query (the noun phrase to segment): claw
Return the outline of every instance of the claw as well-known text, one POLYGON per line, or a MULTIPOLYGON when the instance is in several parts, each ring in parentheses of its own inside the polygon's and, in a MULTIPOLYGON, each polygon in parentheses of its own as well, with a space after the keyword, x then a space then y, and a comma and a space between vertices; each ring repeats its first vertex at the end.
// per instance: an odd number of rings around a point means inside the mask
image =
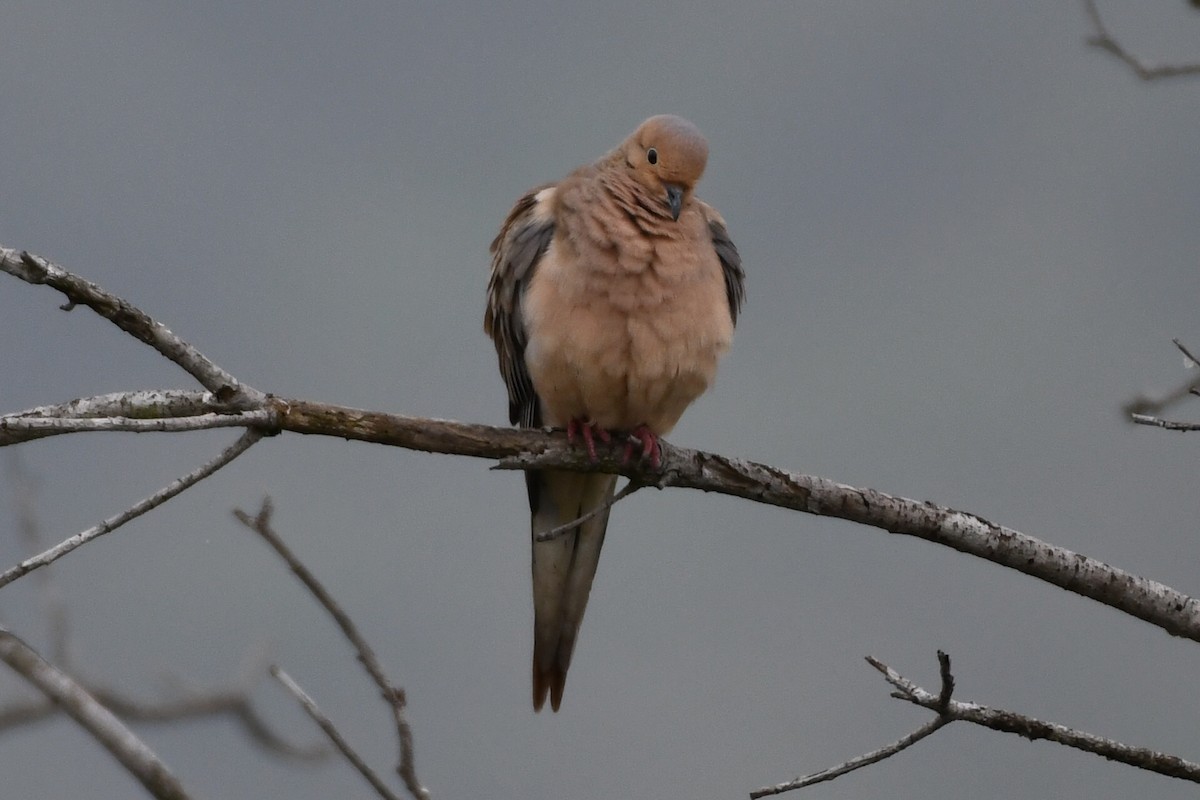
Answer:
POLYGON ((576 437, 582 438, 591 462, 598 462, 598 457, 595 443, 598 438, 602 443, 607 444, 611 443, 611 436, 609 432, 589 421, 574 418, 568 421, 567 430, 568 443, 574 446, 576 437))
POLYGON ((661 457, 661 448, 659 442, 659 437, 643 424, 631 431, 625 447, 622 463, 627 465, 633 457, 635 445, 641 444, 640 460, 649 458, 651 466, 656 469, 660 467, 661 457))

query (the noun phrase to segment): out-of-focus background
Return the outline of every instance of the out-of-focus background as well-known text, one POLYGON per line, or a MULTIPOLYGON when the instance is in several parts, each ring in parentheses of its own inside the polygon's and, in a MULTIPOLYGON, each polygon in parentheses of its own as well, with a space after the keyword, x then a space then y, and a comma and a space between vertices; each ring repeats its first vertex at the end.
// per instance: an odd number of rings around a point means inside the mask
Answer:
MULTIPOLYGON (((1197 590, 1200 439, 1124 424, 1120 403, 1186 377, 1172 336, 1200 348, 1199 80, 1142 84, 1116 59, 1084 44, 1090 25, 1079 2, 529 3, 192 4, 16 2, 0 11, 0 245, 34 250, 137 304, 241 378, 265 391, 382 410, 498 424, 506 422, 506 395, 481 324, 489 241, 518 195, 604 153, 651 113, 681 113, 708 134, 712 157, 699 194, 722 211, 747 266, 748 304, 715 388, 686 414, 671 440, 961 508, 1188 591, 1197 590)), ((51 568, 70 609, 74 660, 87 675, 139 697, 229 681, 261 650, 290 670, 381 771, 395 758, 389 720, 340 636, 279 562, 229 515, 273 496, 278 529, 353 615, 409 698, 420 775, 438 797, 726 798, 832 764, 900 737, 928 716, 897 701, 861 657, 869 653, 933 688, 938 647, 952 653, 961 698, 1002 706, 1135 743, 1200 757, 1200 647, 1014 572, 916 540, 686 490, 640 493, 616 508, 561 714, 531 713, 527 510, 521 478, 482 462, 287 434, 263 443, 203 485, 51 568)), ((1192 797, 1192 787, 1075 752, 958 724, 892 760, 808 793, 828 798, 1192 797)), ((58 293, 0 276, 0 411, 120 390, 194 386, 185 374, 84 308, 63 314, 58 293)), ((19 447, 48 542, 82 530, 205 461, 237 435, 225 431, 182 435, 73 435, 19 447)), ((227 720, 137 728, 199 797, 369 797, 343 763, 299 764, 264 756, 227 720)), ((128 798, 139 787, 72 723, 56 720, 0 734, 0 765, 6 798, 128 798)), ((1111 30, 1150 62, 1200 59, 1200 16, 1184 3, 1102 3, 1111 30)), ((0 618, 36 645, 48 646, 32 579, 0 591, 0 618)), ((319 737, 280 689, 264 681, 253 696, 269 721, 300 743, 319 737)), ((0 497, 0 562, 19 561, 11 471, 0 497)), ((0 699, 28 691, 5 675, 0 699)))

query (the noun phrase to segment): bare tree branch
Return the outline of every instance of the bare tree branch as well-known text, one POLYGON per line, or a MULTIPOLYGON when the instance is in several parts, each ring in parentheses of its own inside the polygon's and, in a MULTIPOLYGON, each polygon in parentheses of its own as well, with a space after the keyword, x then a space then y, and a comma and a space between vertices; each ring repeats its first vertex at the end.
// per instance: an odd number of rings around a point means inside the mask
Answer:
POLYGON ((881 761, 898 753, 930 735, 949 723, 950 719, 939 716, 902 738, 884 747, 849 760, 839 765, 772 786, 766 786, 749 793, 752 800, 768 796, 776 795, 835 779, 845 774, 881 761))
POLYGON ((1200 64, 1194 63, 1171 65, 1148 65, 1124 48, 1112 35, 1103 21, 1094 0, 1084 0, 1084 7, 1095 32, 1085 40, 1087 44, 1110 53, 1128 65, 1138 78, 1144 81, 1149 81, 1166 78, 1200 74, 1200 64))
POLYGON ((1196 423, 1168 420, 1154 416, 1136 413, 1130 414, 1130 420, 1136 424, 1151 426, 1171 430, 1184 432, 1200 430, 1200 423, 1196 423))
POLYGON ((1012 712, 951 699, 955 684, 950 667, 950 658, 945 652, 937 651, 942 688, 937 694, 925 690, 877 659, 869 656, 865 659, 897 689, 891 695, 935 712, 936 717, 896 742, 833 767, 779 784, 760 788, 750 793, 752 799, 779 794, 831 780, 894 755, 956 720, 963 720, 996 730, 1020 735, 1033 741, 1045 739, 1088 752, 1141 769, 1200 783, 1200 765, 1181 758, 1144 748, 1132 747, 1116 741, 1012 712))
POLYGON ((0 574, 0 588, 34 570, 47 565, 94 539, 111 532, 156 507, 212 474, 244 452, 264 435, 260 430, 251 429, 246 431, 231 445, 210 462, 180 478, 122 512, 61 542, 57 545, 12 567, 0 574))
POLYGON ((222 407, 211 392, 196 390, 138 390, 127 392, 111 393, 72 400, 66 403, 36 407, 7 415, 20 418, 28 417, 67 418, 77 419, 88 418, 149 416, 153 418, 183 417, 211 413, 213 409, 222 407))
MULTIPOLYGON (((561 433, 495 427, 382 413, 267 395, 260 405, 246 401, 247 410, 268 410, 271 421, 263 432, 273 434, 283 430, 313 435, 324 435, 433 452, 499 459, 501 469, 551 468, 621 474, 637 482, 659 487, 676 486, 716 492, 817 515, 829 516, 931 541, 1002 565, 1095 600, 1156 625, 1172 634, 1200 641, 1200 601, 1167 586, 997 524, 970 513, 743 460, 674 447, 664 442, 661 468, 656 471, 640 461, 624 465, 615 451, 605 451, 596 463, 568 445, 561 433)), ((59 285, 88 287, 85 295, 102 308, 133 306, 54 266, 59 285)), ((0 587, 28 571, 18 566, 0 575, 0 587)), ((18 252, 0 248, 0 268, 23 277, 3 256, 18 252)), ((15 263, 43 261, 26 255, 15 263)))
POLYGON ((86 305, 96 312, 139 340, 149 345, 186 371, 221 401, 236 404, 240 402, 261 402, 262 392, 243 384, 168 329, 132 305, 103 290, 95 284, 83 280, 45 259, 26 252, 0 247, 0 269, 30 283, 48 285, 64 294, 68 301, 62 308, 68 311, 80 304, 86 305))
MULTIPOLYGON (((36 512, 37 491, 34 478, 25 468, 18 454, 13 452, 6 461, 9 483, 16 511, 18 532, 25 545, 25 552, 36 553, 44 548, 42 533, 36 512)), ((50 646, 51 660, 67 670, 72 662, 69 651, 68 620, 66 604, 61 592, 47 571, 40 571, 36 582, 42 613, 46 616, 50 646)))
POLYGON ((1200 379, 1194 379, 1181 384, 1167 393, 1159 396, 1138 395, 1123 404, 1122 411, 1131 417, 1130 422, 1138 422, 1132 418, 1138 416, 1153 418, 1164 409, 1197 392, 1200 385, 1200 379))
POLYGON ((200 415, 159 419, 133 419, 126 417, 82 418, 28 417, 6 416, 0 419, 0 434, 7 433, 15 440, 20 441, 22 433, 33 433, 35 438, 58 433, 93 432, 185 432, 230 427, 263 427, 271 423, 271 411, 264 409, 225 414, 213 413, 200 415))
POLYGON ((403 416, 273 397, 267 402, 277 405, 282 430, 339 437, 426 451, 499 459, 501 469, 555 469, 617 473, 646 485, 700 489, 817 515, 833 517, 931 541, 1005 566, 1090 598, 1161 627, 1169 633, 1200 641, 1200 602, 1175 589, 963 511, 749 461, 677 447, 664 442, 660 472, 642 463, 622 464, 618 453, 603 453, 597 462, 568 445, 562 433, 501 428, 403 416))
POLYGON ((1172 343, 1179 349, 1186 359, 1185 365, 1189 368, 1193 369, 1200 365, 1200 361, 1197 361, 1197 357, 1177 338, 1173 338, 1172 343))
POLYGON ((34 650, 8 630, 0 627, 0 659, 40 690, 94 737, 158 800, 186 800, 189 796, 164 762, 115 716, 69 676, 45 660, 34 650))
MULTIPOLYGON (((656 470, 641 462, 626 464, 609 451, 594 462, 567 444, 561 433, 492 427, 382 413, 265 395, 240 384, 153 320, 120 299, 37 257, 0 248, 0 268, 31 282, 48 283, 66 294, 72 304, 82 301, 195 374, 212 394, 169 392, 143 397, 109 395, 0 416, 0 445, 47 434, 127 425, 134 430, 163 430, 231 424, 254 424, 219 460, 181 480, 193 483, 226 463, 260 437, 285 431, 337 437, 425 451, 498 459, 497 468, 522 470, 550 468, 625 475, 631 482, 619 496, 625 496, 643 485, 684 487, 716 492, 813 514, 834 517, 924 539, 1006 566, 1095 600, 1156 625, 1172 634, 1200 641, 1200 602, 1171 588, 962 511, 720 455, 663 445, 661 464, 656 470), (119 415, 96 413, 100 408, 118 406, 124 411, 119 415)), ((935 697, 871 658, 900 691, 898 696, 939 713, 937 719, 890 746, 791 783, 804 786, 834 777, 899 752, 955 718, 1036 738, 1048 738, 1133 765, 1193 781, 1196 767, 1183 759, 1121 744, 1039 720, 951 699, 953 684, 948 658, 941 655, 943 688, 935 697)), ((394 711, 401 752, 399 772, 413 797, 428 797, 413 772, 411 731, 403 718, 404 692, 389 683, 372 651, 346 615, 270 529, 269 499, 255 519, 236 511, 241 521, 264 536, 334 617, 394 711)), ((0 587, 112 528, 109 520, 0 575, 0 587)), ((187 488, 178 481, 117 518, 119 524, 187 488)))
MULTIPOLYGON (((66 403, 41 406, 5 415, 5 421, 11 422, 31 418, 74 420, 106 418, 166 419, 204 415, 235 413, 233 408, 219 402, 211 392, 190 390, 138 390, 76 399, 66 403)), ((34 430, 9 431, 0 425, 0 447, 72 431, 68 430, 34 430)))
MULTIPOLYGON (((44 615, 47 620, 52 656, 50 662, 69 675, 93 697, 125 722, 167 723, 208 716, 230 716, 242 726, 250 740, 272 754, 311 761, 329 754, 323 745, 303 747, 288 742, 271 729, 253 707, 251 700, 253 685, 266 666, 261 659, 237 685, 218 689, 199 690, 179 688, 166 697, 153 701, 134 700, 119 692, 81 678, 72 666, 67 604, 50 570, 38 570, 35 583, 44 615)), ((6 461, 9 485, 14 497, 17 529, 29 552, 38 552, 44 548, 43 538, 36 512, 36 481, 21 462, 18 451, 11 451, 6 461)), ((24 701, 10 701, 0 704, 0 732, 29 725, 61 713, 60 706, 45 697, 24 701)))
MULTIPOLYGON (((1132 423, 1179 431, 1189 431, 1200 430, 1200 423, 1194 423, 1161 419, 1159 414, 1169 407, 1187 397, 1200 394, 1200 377, 1192 377, 1160 397, 1138 396, 1124 404, 1123 409, 1132 423)), ((1186 369, 1195 370, 1200 363, 1189 349, 1177 338, 1171 341, 1184 356, 1186 369)))
POLYGON ((333 744, 384 800, 400 800, 349 744, 329 718, 322 712, 315 702, 285 671, 277 666, 272 666, 270 670, 273 677, 277 679, 283 687, 297 699, 306 712, 322 730, 333 744))
MULTIPOLYGON (((302 760, 322 759, 330 753, 324 746, 301 746, 290 742, 279 735, 265 722, 251 703, 247 687, 238 686, 186 693, 180 696, 148 701, 134 700, 115 690, 81 681, 79 685, 100 703, 125 722, 156 723, 170 723, 211 716, 230 716, 240 724, 253 742, 272 754, 302 760)), ((0 732, 32 724, 55 716, 62 711, 53 701, 40 699, 21 702, 11 702, 0 706, 0 732)))
MULTIPOLYGON (((1044 739, 1101 756, 1107 759, 1145 770, 1194 782, 1200 782, 1200 764, 1146 748, 1129 746, 1113 740, 1013 712, 963 701, 949 700, 943 703, 941 695, 936 695, 921 688, 878 660, 868 656, 867 661, 883 674, 886 680, 898 690, 893 696, 933 711, 950 720, 963 720, 998 731, 1017 734, 1033 741, 1044 739)), ((939 651, 939 660, 943 660, 943 672, 948 671, 949 658, 939 651)))
MULTIPOLYGON (((390 707, 396 727, 399 744, 399 759, 397 772, 412 796, 418 800, 428 800, 429 793, 416 777, 412 731, 404 715, 406 699, 403 689, 391 683, 373 649, 361 634, 356 625, 315 576, 286 545, 270 525, 274 506, 268 496, 257 515, 252 516, 239 509, 234 510, 235 517, 244 525, 261 536, 277 553, 309 591, 328 612, 356 651, 360 662, 380 690, 382 697, 390 707)), ((335 740, 340 750, 344 746, 335 740)))

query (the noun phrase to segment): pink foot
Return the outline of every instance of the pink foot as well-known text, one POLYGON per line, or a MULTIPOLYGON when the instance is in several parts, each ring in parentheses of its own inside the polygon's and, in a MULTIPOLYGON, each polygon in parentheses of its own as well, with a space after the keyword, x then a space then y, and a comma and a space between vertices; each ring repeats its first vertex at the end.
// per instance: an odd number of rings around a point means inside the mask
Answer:
POLYGON ((568 421, 567 430, 568 443, 574 445, 577 436, 582 438, 591 462, 598 462, 598 457, 595 442, 597 438, 605 444, 610 444, 611 436, 609 432, 589 421, 574 418, 568 421))
POLYGON ((624 449, 623 464, 627 464, 633 457, 635 445, 640 443, 641 447, 640 459, 649 458, 651 466, 656 469, 660 467, 661 455, 661 450, 659 442, 659 437, 643 424, 635 428, 630 434, 624 449))

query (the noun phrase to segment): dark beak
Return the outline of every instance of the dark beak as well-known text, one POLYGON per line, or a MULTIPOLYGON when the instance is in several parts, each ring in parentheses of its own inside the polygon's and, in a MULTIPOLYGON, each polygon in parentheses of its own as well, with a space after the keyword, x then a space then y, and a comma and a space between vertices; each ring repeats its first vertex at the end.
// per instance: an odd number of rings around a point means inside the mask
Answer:
POLYGON ((667 202, 670 209, 673 220, 677 220, 681 212, 683 196, 683 189, 677 185, 671 184, 665 184, 667 202))

